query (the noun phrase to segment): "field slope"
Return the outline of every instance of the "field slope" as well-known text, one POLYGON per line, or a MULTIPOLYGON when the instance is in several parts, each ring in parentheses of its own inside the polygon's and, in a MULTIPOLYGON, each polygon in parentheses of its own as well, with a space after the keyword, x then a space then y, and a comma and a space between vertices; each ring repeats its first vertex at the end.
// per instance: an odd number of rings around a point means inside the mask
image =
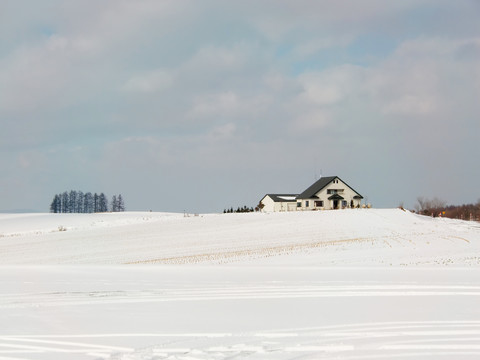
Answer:
POLYGON ((395 209, 364 209, 316 212, 264 214, 214 214, 195 216, 159 213, 75 214, 0 214, 0 360, 113 360, 300 359, 411 359, 480 359, 480 228, 478 223, 425 217, 395 209))
POLYGON ((196 216, 185 216, 181 214, 155 213, 59 214, 32 214, 12 215, 0 214, 0 264, 86 264, 237 263, 254 262, 259 260, 263 263, 296 263, 300 255, 302 263, 325 265, 381 264, 385 265, 444 264, 471 265, 480 264, 480 223, 434 218, 417 215, 397 209, 363 209, 315 212, 228 214, 211 214, 196 216))

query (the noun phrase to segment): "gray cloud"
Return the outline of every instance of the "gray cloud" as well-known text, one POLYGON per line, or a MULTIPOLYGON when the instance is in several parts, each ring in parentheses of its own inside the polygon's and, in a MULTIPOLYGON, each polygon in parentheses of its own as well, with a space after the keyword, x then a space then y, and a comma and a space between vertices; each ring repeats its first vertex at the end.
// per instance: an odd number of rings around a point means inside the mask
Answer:
POLYGON ((325 175, 338 174, 378 206, 396 206, 401 200, 412 207, 417 195, 438 196, 455 203, 476 201, 480 194, 472 194, 470 183, 480 180, 480 171, 471 165, 478 124, 480 81, 480 36, 477 3, 466 0, 453 6, 447 1, 404 1, 393 4, 374 0, 335 2, 243 2, 239 3, 178 1, 43 2, 31 3, 28 11, 18 4, 1 5, 0 90, 0 165, 7 171, 0 178, 0 208, 36 208, 45 210, 52 194, 71 188, 124 194, 132 209, 219 211, 225 206, 254 205, 265 192, 295 192, 307 187, 321 167, 325 175), (20 202, 15 195, 14 187, 26 195, 20 202), (441 26, 455 20, 456 27, 441 26))

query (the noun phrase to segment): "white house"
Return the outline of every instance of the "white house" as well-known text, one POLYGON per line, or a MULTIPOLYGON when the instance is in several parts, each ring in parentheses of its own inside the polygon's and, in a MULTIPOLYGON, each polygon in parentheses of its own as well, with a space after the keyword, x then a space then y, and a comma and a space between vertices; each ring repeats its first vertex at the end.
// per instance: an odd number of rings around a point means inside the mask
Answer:
POLYGON ((329 177, 323 177, 317 181, 304 191, 298 195, 290 194, 268 194, 264 196, 260 202, 261 208, 265 212, 292 211, 334 209, 360 207, 363 196, 361 195, 337 176, 331 176, 329 177))

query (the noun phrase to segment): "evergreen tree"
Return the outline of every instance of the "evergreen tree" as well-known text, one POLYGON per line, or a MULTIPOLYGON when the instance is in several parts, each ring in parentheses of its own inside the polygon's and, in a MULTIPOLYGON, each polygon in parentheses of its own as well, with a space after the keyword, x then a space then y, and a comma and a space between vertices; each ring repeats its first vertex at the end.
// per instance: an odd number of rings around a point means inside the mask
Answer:
POLYGON ((61 199, 61 212, 63 213, 67 213, 69 208, 69 197, 67 192, 66 191, 62 194, 61 199))
POLYGON ((76 199, 77 195, 76 191, 72 190, 71 190, 69 194, 69 198, 68 203, 69 203, 68 208, 69 206, 69 210, 68 212, 72 213, 76 212, 76 199))
POLYGON ((99 205, 98 212, 107 212, 108 210, 108 201, 104 193, 101 193, 99 196, 99 205))
POLYGON ((113 195, 111 203, 111 208, 112 212, 117 212, 118 210, 118 206, 117 199, 116 195, 113 195))
POLYGON ((93 212, 95 212, 95 213, 99 212, 99 197, 97 193, 96 192, 93 196, 93 212))
POLYGON ((53 200, 50 206, 50 212, 55 213, 59 213, 61 210, 61 200, 59 196, 60 195, 55 195, 53 200))
POLYGON ((84 196, 84 208, 83 212, 86 213, 92 213, 93 211, 93 196, 91 192, 87 192, 84 196))
POLYGON ((126 211, 125 210, 125 206, 123 198, 121 194, 119 194, 117 200, 117 211, 122 212, 126 211))
POLYGON ((76 208, 75 212, 77 213, 81 213, 85 212, 83 211, 84 205, 83 207, 84 199, 84 195, 82 191, 78 191, 77 193, 76 202, 76 208))

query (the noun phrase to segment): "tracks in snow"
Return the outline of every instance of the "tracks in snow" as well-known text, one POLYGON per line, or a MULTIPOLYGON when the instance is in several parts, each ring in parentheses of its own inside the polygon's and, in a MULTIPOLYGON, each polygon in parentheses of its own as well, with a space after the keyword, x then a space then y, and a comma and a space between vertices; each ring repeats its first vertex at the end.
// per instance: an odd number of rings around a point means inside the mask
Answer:
POLYGON ((480 357, 480 321, 407 321, 403 322, 382 322, 308 328, 296 328, 263 332, 235 334, 228 333, 132 333, 34 336, 0 336, 0 360, 12 359, 21 360, 45 359, 42 355, 51 354, 67 357, 75 355, 83 355, 85 359, 135 360, 140 359, 158 360, 163 359, 218 359, 233 358, 292 359, 301 356, 308 359, 319 358, 329 358, 349 360, 360 359, 386 359, 391 358, 414 359, 436 359, 440 357, 460 359, 474 359, 480 357), (157 345, 142 348, 108 345, 110 343, 121 340, 127 343, 138 337, 148 338, 157 345))
POLYGON ((480 297, 480 285, 430 285, 408 284, 376 285, 362 285, 350 284, 334 285, 330 283, 320 284, 298 285, 291 284, 281 285, 243 286, 234 286, 230 285, 220 286, 187 287, 177 288, 164 288, 144 290, 87 291, 36 293, 14 294, 3 294, 0 299, 0 309, 55 306, 90 305, 102 305, 128 303, 198 301, 221 300, 250 300, 273 299, 363 297, 411 297, 420 296, 424 297, 449 296, 469 296, 480 297))
POLYGON ((376 359, 480 359, 480 274, 478 269, 456 268, 330 268, 298 267, 196 267, 187 267, 67 267, 3 268, 0 274, 0 360, 92 360, 227 359, 376 359))

